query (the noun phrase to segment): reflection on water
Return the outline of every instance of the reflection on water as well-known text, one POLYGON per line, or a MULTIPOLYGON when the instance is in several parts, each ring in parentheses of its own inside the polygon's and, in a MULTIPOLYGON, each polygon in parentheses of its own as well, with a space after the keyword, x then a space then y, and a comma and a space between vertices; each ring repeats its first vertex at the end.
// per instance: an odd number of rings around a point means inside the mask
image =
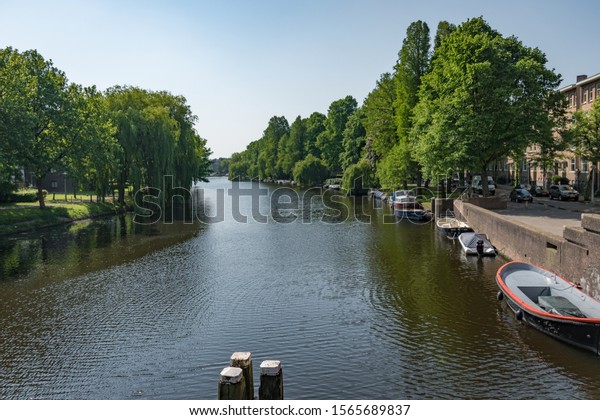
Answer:
MULTIPOLYGON (((287 398, 392 398, 396 399, 447 398, 599 398, 600 366, 596 356, 570 347, 517 323, 497 302, 494 275, 502 260, 465 258, 457 244, 439 235, 431 225, 420 226, 409 223, 385 224, 386 209, 313 191, 271 190, 271 196, 261 196, 253 209, 251 196, 240 198, 239 214, 251 216, 253 210, 267 217, 267 224, 250 216, 246 224, 236 222, 231 208, 234 197, 224 193, 224 222, 142 226, 133 224, 129 216, 92 222, 0 242, 0 396, 4 398, 215 399, 218 374, 233 351, 252 351, 255 363, 273 358, 282 360, 287 398)), ((225 179, 214 179, 206 187, 203 221, 218 214, 216 189, 231 186, 225 179)))
POLYGON ((61 280, 140 258, 156 249, 160 249, 192 237, 197 234, 201 225, 176 222, 169 224, 160 223, 149 225, 134 224, 131 215, 121 215, 116 217, 76 223, 63 228, 45 230, 38 233, 0 239, 0 282, 25 279, 29 282, 36 281, 61 280))

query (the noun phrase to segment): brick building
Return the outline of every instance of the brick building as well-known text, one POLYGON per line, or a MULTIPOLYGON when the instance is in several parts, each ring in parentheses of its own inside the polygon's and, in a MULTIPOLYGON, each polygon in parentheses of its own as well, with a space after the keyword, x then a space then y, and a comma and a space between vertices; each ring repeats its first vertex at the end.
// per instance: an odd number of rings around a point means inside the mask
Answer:
MULTIPOLYGON (((490 165, 490 170, 498 177, 509 182, 514 179, 518 170, 522 183, 541 185, 548 188, 552 175, 565 176, 576 189, 583 191, 591 169, 592 163, 575 155, 572 151, 567 150, 556 155, 552 167, 546 169, 546 179, 544 179, 543 170, 537 162, 541 149, 539 145, 532 145, 525 150, 524 159, 517 164, 510 158, 503 159, 490 165)), ((590 77, 583 75, 577 76, 576 82, 560 89, 567 99, 567 114, 571 114, 578 110, 588 111, 593 105, 595 101, 600 100, 600 73, 590 77)), ((595 185, 600 187, 598 172, 596 169, 596 176, 595 185)))

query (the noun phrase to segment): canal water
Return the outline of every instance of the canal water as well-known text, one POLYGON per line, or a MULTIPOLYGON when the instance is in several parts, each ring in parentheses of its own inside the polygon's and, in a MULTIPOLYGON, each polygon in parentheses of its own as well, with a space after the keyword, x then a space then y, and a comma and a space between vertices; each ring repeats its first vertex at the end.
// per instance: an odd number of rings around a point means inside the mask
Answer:
POLYGON ((69 227, 0 240, 0 399, 215 399, 220 370, 227 365, 232 351, 252 351, 256 375, 261 360, 280 359, 284 370, 286 399, 600 399, 600 361, 596 356, 565 345, 518 323, 497 301, 494 277, 503 260, 464 257, 458 244, 439 235, 431 224, 391 223, 388 209, 311 190, 306 191, 262 185, 260 197, 250 191, 259 184, 239 183, 237 192, 225 178, 213 178, 193 194, 205 204, 198 207, 203 223, 139 224, 126 216, 75 224, 69 227))

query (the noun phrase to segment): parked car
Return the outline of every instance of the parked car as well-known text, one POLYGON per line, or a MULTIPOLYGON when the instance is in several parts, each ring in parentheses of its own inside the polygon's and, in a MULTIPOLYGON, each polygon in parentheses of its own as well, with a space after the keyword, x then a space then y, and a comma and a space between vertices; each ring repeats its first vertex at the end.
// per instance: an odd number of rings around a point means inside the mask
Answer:
POLYGON ((523 188, 516 188, 511 191, 510 196, 509 194, 510 201, 515 202, 531 202, 533 201, 533 197, 529 192, 529 191, 523 188))
MULTIPOLYGON (((483 194, 483 190, 481 176, 479 175, 475 175, 474 177, 473 175, 472 183, 473 191, 479 194, 483 194)), ((495 195, 496 184, 494 182, 491 176, 488 176, 488 190, 491 195, 495 195)))
POLYGON ((551 185, 549 192, 550 199, 571 200, 578 201, 579 197, 579 192, 568 185, 551 185))
POLYGON ((549 196, 549 192, 541 187, 542 186, 532 186, 529 190, 530 194, 535 197, 547 197, 549 196))

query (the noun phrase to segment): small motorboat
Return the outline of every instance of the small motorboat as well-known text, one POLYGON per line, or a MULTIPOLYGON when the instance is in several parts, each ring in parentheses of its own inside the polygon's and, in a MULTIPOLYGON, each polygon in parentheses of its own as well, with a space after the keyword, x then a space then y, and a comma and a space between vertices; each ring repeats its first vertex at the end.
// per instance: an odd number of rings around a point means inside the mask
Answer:
POLYGON ((458 239, 466 255, 492 256, 496 256, 497 252, 495 247, 491 243, 488 239, 486 235, 482 233, 468 232, 464 232, 459 235, 458 239))
POLYGON ((474 230, 467 223, 451 217, 445 217, 436 219, 436 225, 439 230, 445 235, 449 238, 456 238, 461 234, 467 232, 471 232, 474 230))
POLYGON ((430 215, 418 201, 413 190, 399 190, 393 193, 393 207, 395 216, 402 219, 423 220, 429 220, 430 215))
POLYGON ((581 348, 600 354, 600 302, 584 293, 574 284, 553 273, 525 262, 509 262, 499 269, 496 276, 496 281, 499 287, 498 299, 506 301, 508 307, 514 312, 517 319, 553 337, 581 348))

